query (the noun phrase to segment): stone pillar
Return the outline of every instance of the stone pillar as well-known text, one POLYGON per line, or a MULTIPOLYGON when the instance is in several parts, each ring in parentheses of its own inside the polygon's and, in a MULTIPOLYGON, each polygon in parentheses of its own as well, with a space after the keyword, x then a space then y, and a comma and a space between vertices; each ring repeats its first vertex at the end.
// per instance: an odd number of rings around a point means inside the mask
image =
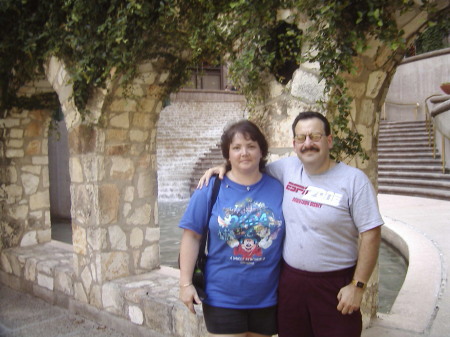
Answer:
POLYGON ((102 285, 111 280, 147 272, 159 266, 159 231, 157 215, 156 121, 162 106, 160 97, 161 87, 167 76, 156 71, 150 63, 140 67, 140 76, 127 88, 120 87, 117 82, 109 83, 108 89, 95 91, 88 103, 89 114, 82 120, 72 101, 71 94, 72 89, 63 65, 53 58, 47 66, 48 77, 59 97, 62 105, 68 131, 70 159, 69 164, 71 181, 72 217, 74 260, 74 293, 77 300, 102 308, 102 285))

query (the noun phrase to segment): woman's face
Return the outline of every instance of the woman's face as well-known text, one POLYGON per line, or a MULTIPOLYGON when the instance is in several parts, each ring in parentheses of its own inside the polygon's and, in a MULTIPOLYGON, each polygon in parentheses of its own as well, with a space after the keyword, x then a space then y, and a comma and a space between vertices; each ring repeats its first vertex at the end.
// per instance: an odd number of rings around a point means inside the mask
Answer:
POLYGON ((261 150, 257 141, 254 141, 249 138, 244 137, 244 135, 240 133, 236 133, 234 136, 230 145, 229 154, 229 161, 231 165, 232 170, 237 170, 243 172, 254 172, 255 170, 259 171, 259 164, 262 157, 261 150))

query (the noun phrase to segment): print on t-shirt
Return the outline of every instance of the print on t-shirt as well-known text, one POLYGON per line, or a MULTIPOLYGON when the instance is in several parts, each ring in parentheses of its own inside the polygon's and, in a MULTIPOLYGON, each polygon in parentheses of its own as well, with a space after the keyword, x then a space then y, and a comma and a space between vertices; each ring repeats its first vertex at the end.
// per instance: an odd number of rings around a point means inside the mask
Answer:
POLYGON ((218 220, 219 224, 219 238, 227 242, 228 246, 233 249, 233 254, 229 259, 243 263, 253 263, 264 260, 263 250, 268 248, 277 237, 282 225, 282 221, 276 220, 273 211, 262 202, 253 201, 250 197, 245 200, 237 203, 233 208, 228 208, 224 209, 224 218, 219 216, 218 220))

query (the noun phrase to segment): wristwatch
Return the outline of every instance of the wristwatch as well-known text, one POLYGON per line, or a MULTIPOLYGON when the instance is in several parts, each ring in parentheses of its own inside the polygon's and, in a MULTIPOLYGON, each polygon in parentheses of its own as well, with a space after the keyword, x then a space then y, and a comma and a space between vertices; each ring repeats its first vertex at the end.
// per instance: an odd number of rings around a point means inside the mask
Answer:
POLYGON ((366 284, 363 282, 353 279, 351 283, 358 288, 364 289, 366 288, 366 284))

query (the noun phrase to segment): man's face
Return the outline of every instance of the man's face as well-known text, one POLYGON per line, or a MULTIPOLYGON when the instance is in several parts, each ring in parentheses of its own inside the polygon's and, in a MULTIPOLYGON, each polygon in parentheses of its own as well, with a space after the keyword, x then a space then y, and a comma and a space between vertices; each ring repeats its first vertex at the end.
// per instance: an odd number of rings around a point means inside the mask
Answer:
POLYGON ((323 123, 320 119, 316 118, 310 118, 312 119, 300 120, 295 127, 295 135, 293 143, 294 149, 297 155, 304 165, 313 165, 316 169, 325 168, 325 165, 328 165, 329 155, 329 151, 332 146, 332 135, 326 136, 323 123), (312 140, 311 138, 315 138, 316 137, 321 139, 312 140), (304 139, 300 139, 306 135, 308 136, 304 139))

